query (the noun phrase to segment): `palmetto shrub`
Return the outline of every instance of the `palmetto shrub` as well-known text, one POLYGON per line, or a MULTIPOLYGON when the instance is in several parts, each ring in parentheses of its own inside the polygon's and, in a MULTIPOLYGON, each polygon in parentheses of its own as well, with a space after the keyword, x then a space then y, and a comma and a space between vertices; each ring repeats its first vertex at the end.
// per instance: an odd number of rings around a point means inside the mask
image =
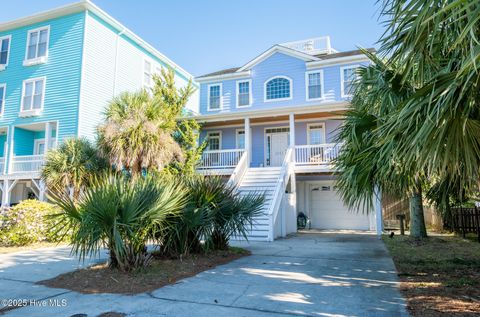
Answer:
POLYGON ((96 180, 92 186, 84 191, 76 202, 66 195, 54 197, 55 202, 59 205, 63 212, 61 216, 62 221, 58 226, 71 228, 73 251, 82 258, 98 254, 104 246, 109 250, 110 266, 125 271, 148 265, 149 257, 146 246, 148 241, 157 237, 161 237, 170 225, 169 221, 177 216, 184 207, 186 202, 186 191, 180 186, 172 182, 160 182, 152 177, 139 178, 134 181, 118 175, 107 175, 96 180))
POLYGON ((56 220, 52 216, 59 213, 60 209, 54 205, 36 200, 25 200, 11 208, 3 209, 0 213, 0 245, 5 246, 21 246, 39 242, 57 242, 65 235, 59 234, 56 230, 52 230, 56 220))
POLYGON ((247 239, 247 232, 253 223, 253 218, 260 213, 264 202, 264 195, 254 194, 241 197, 234 187, 228 185, 220 177, 194 175, 181 180, 188 191, 188 201, 180 216, 172 220, 173 224, 163 238, 163 251, 170 255, 182 255, 209 249, 227 249, 230 237, 234 235, 241 236, 247 239))

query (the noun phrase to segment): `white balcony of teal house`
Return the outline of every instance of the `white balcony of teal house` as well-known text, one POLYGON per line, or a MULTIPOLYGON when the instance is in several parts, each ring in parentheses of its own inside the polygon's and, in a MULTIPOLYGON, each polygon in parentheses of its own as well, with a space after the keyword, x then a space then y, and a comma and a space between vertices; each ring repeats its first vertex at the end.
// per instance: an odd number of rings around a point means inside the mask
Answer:
POLYGON ((24 125, 15 126, 10 137, 10 157, 8 169, 8 174, 34 179, 39 177, 40 171, 44 164, 46 153, 51 149, 56 147, 57 143, 57 129, 55 121, 54 122, 40 123, 24 125))

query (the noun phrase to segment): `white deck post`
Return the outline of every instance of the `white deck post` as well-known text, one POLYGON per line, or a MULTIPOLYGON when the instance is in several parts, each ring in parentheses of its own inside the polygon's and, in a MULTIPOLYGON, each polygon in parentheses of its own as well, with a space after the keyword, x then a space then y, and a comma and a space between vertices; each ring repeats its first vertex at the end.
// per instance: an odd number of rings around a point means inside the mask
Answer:
POLYGON ((7 168, 6 169, 5 173, 12 173, 13 170, 12 169, 14 157, 14 135, 15 127, 11 125, 9 133, 9 138, 10 140, 7 145, 8 147, 8 154, 6 159, 8 160, 7 168))
POLYGON ((39 200, 42 201, 46 201, 46 194, 45 196, 46 190, 46 185, 44 181, 42 180, 40 180, 38 184, 39 184, 39 200))
POLYGON ((51 131, 51 126, 50 122, 46 122, 45 125, 45 140, 44 151, 44 155, 46 156, 50 146, 51 140, 51 135, 52 129, 51 131))
POLYGON ((10 192, 9 190, 10 184, 8 179, 5 179, 3 182, 2 201, 1 205, 3 206, 1 207, 6 207, 10 205, 10 192))
POLYGON ((289 115, 289 134, 290 138, 289 142, 290 144, 289 146, 292 150, 293 151, 292 156, 292 162, 295 162, 296 153, 295 152, 295 120, 294 115, 295 114, 291 113, 289 115))
POLYGON ((244 132, 245 142, 245 150, 247 154, 247 157, 248 167, 250 167, 251 159, 251 139, 250 122, 250 118, 245 118, 244 128, 245 134, 244 132))
POLYGON ((375 199, 375 203, 376 223, 376 231, 378 238, 382 238, 381 237, 383 230, 383 220, 382 209, 381 190, 377 187, 379 186, 375 186, 375 192, 374 190, 375 199))

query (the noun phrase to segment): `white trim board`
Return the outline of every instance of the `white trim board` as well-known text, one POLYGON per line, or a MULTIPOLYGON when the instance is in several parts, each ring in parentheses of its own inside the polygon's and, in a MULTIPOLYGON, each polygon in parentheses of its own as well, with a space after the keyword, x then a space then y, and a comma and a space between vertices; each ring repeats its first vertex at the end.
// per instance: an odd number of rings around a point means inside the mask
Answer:
POLYGON ((307 61, 316 61, 320 60, 319 58, 287 47, 282 46, 277 44, 273 46, 237 70, 238 73, 243 71, 250 70, 251 68, 265 60, 274 54, 278 52, 307 61))

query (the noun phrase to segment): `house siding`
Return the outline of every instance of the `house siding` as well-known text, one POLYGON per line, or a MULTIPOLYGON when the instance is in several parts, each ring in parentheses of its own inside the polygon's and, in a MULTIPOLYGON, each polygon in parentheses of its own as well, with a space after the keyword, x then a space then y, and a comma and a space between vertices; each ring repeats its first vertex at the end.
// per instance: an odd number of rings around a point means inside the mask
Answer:
POLYGON ((346 63, 339 65, 333 65, 311 69, 307 69, 305 61, 301 59, 277 52, 252 68, 250 77, 238 79, 202 83, 200 87, 200 110, 201 114, 211 114, 241 112, 256 110, 265 110, 286 107, 311 105, 320 103, 327 104, 335 102, 348 101, 348 99, 341 96, 341 67, 357 65, 367 65, 367 62, 355 63, 346 63), (275 76, 286 76, 292 80, 292 95, 290 99, 281 101, 271 101, 265 102, 264 97, 264 86, 266 81, 275 76), (307 100, 306 93, 306 72, 317 71, 323 71, 323 86, 324 95, 322 100, 307 100), (237 81, 251 79, 252 102, 250 107, 236 108, 236 85, 237 81), (208 86, 214 84, 222 84, 222 109, 210 111, 208 109, 208 86))
POLYGON ((82 52, 84 25, 85 20, 83 12, 66 16, 7 31, 1 32, 0 36, 12 35, 9 60, 9 65, 5 71, 0 72, 0 83, 7 83, 5 109, 4 113, 0 120, 0 127, 32 124, 37 122, 58 121, 59 125, 59 135, 61 139, 68 137, 75 136, 77 132, 77 123, 82 52), (46 77, 45 88, 44 107, 40 116, 24 118, 19 117, 23 84, 24 80, 38 77, 46 77), (50 26, 50 31, 48 61, 44 64, 27 67, 23 66, 27 40, 27 34, 29 30, 48 25, 50 26))
MULTIPOLYGON (((79 135, 91 139, 95 138, 97 127, 104 118, 103 114, 108 104, 114 97, 126 92, 138 91, 143 88, 144 60, 152 61, 152 70, 154 74, 156 68, 168 66, 165 62, 152 55, 125 36, 121 34, 122 30, 117 30, 93 13, 87 11, 86 20, 86 30, 83 67, 82 94, 79 121, 79 135)), ((187 77, 176 70, 176 83, 179 88, 185 86, 188 82, 187 77)), ((189 107, 196 109, 191 100, 189 107)))

